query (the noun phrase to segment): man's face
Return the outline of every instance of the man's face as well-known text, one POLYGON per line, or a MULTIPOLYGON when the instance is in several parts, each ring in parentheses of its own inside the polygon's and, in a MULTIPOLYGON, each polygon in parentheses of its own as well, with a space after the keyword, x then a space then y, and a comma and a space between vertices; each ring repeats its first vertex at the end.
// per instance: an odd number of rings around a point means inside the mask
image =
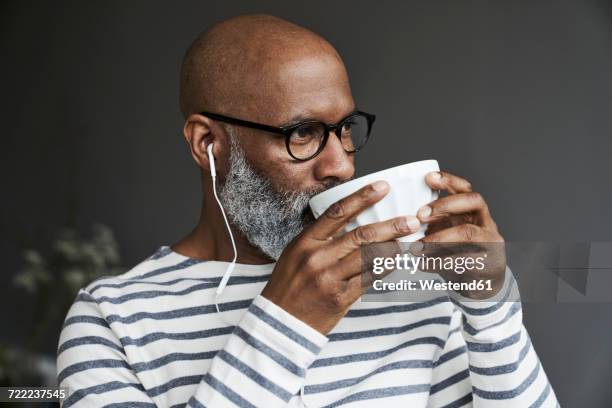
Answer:
MULTIPOLYGON (((296 161, 287 153, 284 137, 257 130, 234 127, 228 129, 231 142, 230 168, 221 190, 221 196, 230 218, 252 244, 258 247, 271 258, 276 259, 286 244, 312 219, 307 207, 308 199, 318 193, 352 178, 354 171, 354 157, 345 152, 335 134, 331 134, 324 149, 313 159, 304 162, 296 161)), ((317 120, 330 124, 336 124, 355 109, 344 65, 336 56, 328 53, 318 54, 314 53, 276 66, 274 73, 269 73, 257 88, 258 94, 252 97, 260 102, 241 105, 240 118, 276 126, 285 126, 304 120, 317 120)))
MULTIPOLYGON (((336 123, 352 112, 355 107, 345 69, 341 61, 334 55, 327 53, 315 53, 274 66, 274 72, 262 78, 252 103, 245 105, 240 117, 250 120, 275 126, 283 126, 293 124, 302 120, 313 119, 332 124, 336 123)), ((353 155, 345 153, 337 137, 332 132, 325 148, 317 157, 305 162, 299 162, 291 158, 286 150, 284 137, 253 129, 239 128, 237 131, 248 162, 261 174, 267 176, 277 188, 285 190, 309 190, 319 188, 331 182, 341 182, 351 178, 354 173, 354 164, 353 155)))

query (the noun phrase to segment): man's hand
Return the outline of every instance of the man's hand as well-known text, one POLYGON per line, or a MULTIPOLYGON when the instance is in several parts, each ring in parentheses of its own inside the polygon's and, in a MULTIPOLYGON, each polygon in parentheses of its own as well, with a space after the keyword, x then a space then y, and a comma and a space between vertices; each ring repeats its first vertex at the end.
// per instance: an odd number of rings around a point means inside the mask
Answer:
POLYGON ((262 295, 288 312, 322 333, 327 334, 347 312, 350 307, 361 295, 368 285, 362 281, 362 257, 360 251, 362 245, 389 241, 416 232, 420 225, 417 218, 413 216, 399 217, 389 220, 359 227, 345 234, 338 235, 344 226, 364 210, 379 201, 387 194, 389 187, 385 181, 379 181, 362 189, 332 205, 324 214, 298 236, 287 246, 278 260, 262 295))
POLYGON ((503 285, 506 265, 504 242, 490 213, 487 204, 480 194, 472 191, 471 185, 467 180, 445 172, 432 172, 427 175, 426 182, 433 190, 445 190, 449 195, 438 199, 419 209, 417 216, 422 223, 429 223, 425 237, 420 240, 424 247, 419 252, 431 257, 442 251, 452 251, 454 257, 461 256, 484 256, 486 260, 484 270, 480 271, 473 269, 462 274, 451 271, 436 271, 444 278, 450 281, 461 282, 468 282, 482 279, 491 281, 492 291, 461 292, 462 295, 475 299, 481 299, 488 298, 496 294, 503 285))

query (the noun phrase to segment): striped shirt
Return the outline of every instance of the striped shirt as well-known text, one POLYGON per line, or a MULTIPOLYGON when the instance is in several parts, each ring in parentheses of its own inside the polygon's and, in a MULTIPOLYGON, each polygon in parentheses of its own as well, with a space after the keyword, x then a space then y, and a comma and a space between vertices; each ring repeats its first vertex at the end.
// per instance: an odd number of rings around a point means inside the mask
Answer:
POLYGON ((518 293, 509 269, 500 301, 470 302, 453 293, 443 293, 424 302, 356 302, 330 333, 324 335, 260 295, 275 265, 237 265, 216 307, 214 293, 228 263, 188 258, 163 245, 157 252, 123 275, 99 279, 80 291, 65 320, 58 347, 58 382, 69 394, 62 406, 153 407, 338 407, 558 407, 557 400, 523 325, 520 301, 508 301, 512 293, 518 293))

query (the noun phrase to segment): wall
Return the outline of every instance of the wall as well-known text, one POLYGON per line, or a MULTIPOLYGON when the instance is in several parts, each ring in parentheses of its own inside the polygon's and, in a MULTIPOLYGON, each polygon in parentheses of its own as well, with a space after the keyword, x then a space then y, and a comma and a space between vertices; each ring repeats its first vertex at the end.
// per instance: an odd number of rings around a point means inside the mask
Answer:
MULTIPOLYGON (((75 224, 85 233, 94 221, 110 225, 117 235, 126 265, 133 265, 163 244, 172 244, 190 229, 197 219, 200 196, 197 173, 181 135, 181 117, 178 110, 178 73, 182 54, 192 39, 213 22, 243 12, 268 12, 294 21, 325 35, 345 58, 358 106, 378 115, 374 137, 359 158, 360 174, 419 159, 436 157, 445 169, 468 178, 486 198, 506 240, 612 241, 611 137, 612 59, 612 7, 608 1, 508 1, 246 2, 127 2, 2 3, 0 27, 2 99, 2 235, 3 280, 7 282, 19 266, 19 252, 26 246, 44 247, 60 225, 75 224)), ((612 360, 611 304, 533 304, 525 305, 526 325, 563 406, 611 406, 612 360)), ((27 337, 29 302, 7 283, 0 287, 0 319, 5 322, 0 341, 18 343, 27 337)), ((56 339, 50 334, 49 350, 56 348, 56 339)))

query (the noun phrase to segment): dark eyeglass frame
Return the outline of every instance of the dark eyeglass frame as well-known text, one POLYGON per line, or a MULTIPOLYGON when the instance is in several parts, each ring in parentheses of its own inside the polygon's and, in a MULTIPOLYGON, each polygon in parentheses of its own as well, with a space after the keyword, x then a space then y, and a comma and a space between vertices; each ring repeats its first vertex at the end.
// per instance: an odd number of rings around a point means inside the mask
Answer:
POLYGON ((292 158, 299 161, 305 161, 310 160, 317 156, 324 148, 327 142, 330 132, 333 131, 341 142, 341 130, 345 123, 356 116, 362 116, 366 118, 368 128, 365 141, 357 149, 350 151, 344 150, 348 153, 354 153, 362 149, 369 139, 373 124, 376 118, 376 115, 361 111, 356 110, 334 125, 330 125, 320 121, 314 120, 305 121, 284 127, 278 127, 249 121, 219 114, 210 112, 200 112, 200 114, 211 119, 248 128, 266 131, 282 135, 285 137, 285 143, 287 151, 292 158), (319 147, 309 158, 300 158, 293 155, 290 148, 290 138, 293 132, 300 127, 309 124, 315 124, 322 125, 324 129, 324 135, 319 147))

